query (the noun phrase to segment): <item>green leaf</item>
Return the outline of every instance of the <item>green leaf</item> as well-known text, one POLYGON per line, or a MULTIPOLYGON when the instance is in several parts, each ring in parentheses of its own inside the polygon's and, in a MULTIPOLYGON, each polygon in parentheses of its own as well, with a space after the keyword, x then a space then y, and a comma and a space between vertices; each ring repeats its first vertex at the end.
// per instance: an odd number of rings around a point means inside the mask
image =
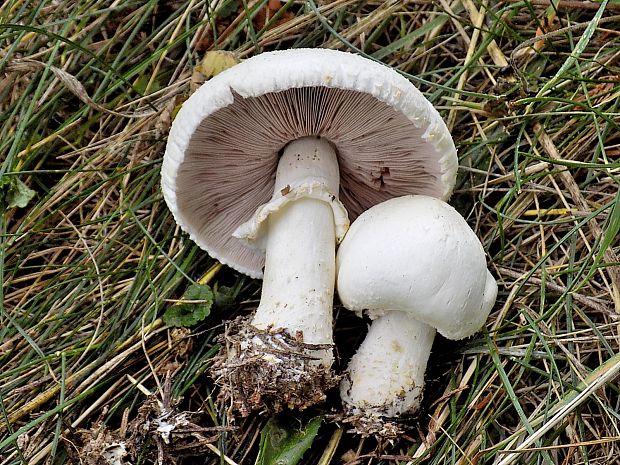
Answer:
POLYGON ((240 292, 242 287, 246 280, 242 277, 231 287, 215 284, 213 289, 214 295, 214 306, 221 309, 234 304, 240 292))
POLYGON ((189 286, 182 298, 181 302, 175 304, 166 310, 163 316, 164 322, 169 326, 177 326, 185 327, 194 325, 205 319, 210 313, 214 298, 212 290, 209 285, 196 283, 189 286))
POLYGON ((320 426, 323 420, 322 416, 313 417, 303 428, 299 422, 294 419, 285 419, 281 417, 272 417, 267 423, 261 432, 260 447, 257 465, 295 465, 299 462, 303 455, 311 446, 318 432, 320 426))
POLYGON ((26 184, 16 177, 13 176, 9 177, 5 176, 0 182, 0 206, 3 206, 8 209, 11 208, 24 208, 35 195, 35 191, 29 188, 26 184))

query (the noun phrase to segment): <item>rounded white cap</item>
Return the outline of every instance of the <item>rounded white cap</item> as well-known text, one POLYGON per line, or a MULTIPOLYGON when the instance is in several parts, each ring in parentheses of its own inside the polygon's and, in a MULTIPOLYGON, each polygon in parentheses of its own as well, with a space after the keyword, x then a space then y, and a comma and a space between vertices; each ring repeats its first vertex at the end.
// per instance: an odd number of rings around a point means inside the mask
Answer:
POLYGON ((482 327, 492 308, 497 294, 497 284, 487 269, 484 250, 475 234, 461 215, 449 205, 438 199, 425 196, 404 196, 376 205, 361 215, 351 226, 338 251, 337 258, 337 289, 341 302, 347 309, 359 312, 366 311, 372 319, 391 311, 407 311, 416 319, 434 328, 445 337, 455 340, 470 336, 482 327))
POLYGON ((253 277, 262 277, 263 253, 231 235, 238 226, 250 219, 258 207, 268 202, 272 196, 279 153, 287 143, 305 136, 320 136, 333 144, 337 152, 340 171, 340 198, 352 219, 371 206, 395 196, 417 193, 445 198, 449 196, 454 185, 457 166, 456 152, 450 133, 436 110, 412 84, 397 72, 383 65, 353 54, 323 49, 297 49, 260 54, 215 76, 195 92, 183 105, 172 125, 162 167, 162 188, 165 199, 176 220, 197 244, 223 263, 253 277))

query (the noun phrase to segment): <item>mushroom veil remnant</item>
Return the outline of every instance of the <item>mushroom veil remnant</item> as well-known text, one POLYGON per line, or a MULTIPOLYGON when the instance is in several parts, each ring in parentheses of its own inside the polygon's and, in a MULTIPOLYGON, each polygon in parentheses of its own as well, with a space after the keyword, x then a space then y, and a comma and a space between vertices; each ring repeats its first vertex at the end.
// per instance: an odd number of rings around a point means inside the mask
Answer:
POLYGON ((394 417, 417 410, 422 396, 424 374, 436 331, 449 339, 458 340, 472 335, 482 327, 492 308, 497 294, 497 284, 487 269, 484 250, 476 236, 462 216, 450 206, 441 200, 425 196, 404 196, 376 205, 361 215, 352 225, 337 254, 337 290, 341 301, 347 309, 368 314, 372 321, 368 334, 349 364, 347 375, 341 384, 341 395, 350 412, 366 417, 394 417))
POLYGON ((350 219, 376 204, 396 196, 418 193, 447 199, 453 186, 457 165, 456 152, 448 130, 435 109, 408 80, 386 66, 349 53, 319 49, 300 49, 259 54, 221 73, 200 87, 182 106, 171 128, 162 169, 162 188, 165 199, 178 224, 211 256, 252 278, 263 278, 261 301, 250 323, 227 332, 226 355, 216 370, 224 391, 232 398, 233 407, 245 413, 253 409, 303 408, 324 399, 324 390, 337 382, 332 373, 332 306, 335 278, 335 247, 347 231, 350 219))

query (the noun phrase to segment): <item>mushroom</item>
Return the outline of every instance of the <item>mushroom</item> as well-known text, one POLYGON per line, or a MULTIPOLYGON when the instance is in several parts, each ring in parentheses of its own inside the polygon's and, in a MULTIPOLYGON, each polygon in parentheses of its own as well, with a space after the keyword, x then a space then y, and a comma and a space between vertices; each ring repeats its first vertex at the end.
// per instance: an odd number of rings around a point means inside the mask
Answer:
POLYGON ((177 222, 202 249, 221 262, 254 278, 263 278, 261 301, 250 323, 237 328, 238 336, 227 338, 227 358, 215 371, 241 413, 254 409, 292 407, 301 408, 324 399, 323 389, 338 382, 331 372, 332 361, 332 311, 335 276, 335 248, 348 229, 349 221, 371 206, 395 196, 419 193, 447 199, 454 184, 457 165, 456 151, 451 136, 436 110, 408 80, 388 67, 353 54, 323 49, 298 49, 260 54, 224 71, 205 83, 184 103, 172 125, 161 170, 163 195, 177 222))
POLYGON ((484 250, 472 229, 456 210, 441 200, 425 196, 403 196, 375 205, 357 218, 340 246, 337 256, 337 292, 344 307, 357 313, 365 312, 372 320, 367 336, 352 358, 340 387, 341 396, 350 413, 368 418, 396 417, 404 413, 412 413, 419 408, 424 384, 424 375, 436 331, 451 340, 459 340, 472 335, 482 327, 494 304, 497 293, 497 284, 487 269, 484 250))

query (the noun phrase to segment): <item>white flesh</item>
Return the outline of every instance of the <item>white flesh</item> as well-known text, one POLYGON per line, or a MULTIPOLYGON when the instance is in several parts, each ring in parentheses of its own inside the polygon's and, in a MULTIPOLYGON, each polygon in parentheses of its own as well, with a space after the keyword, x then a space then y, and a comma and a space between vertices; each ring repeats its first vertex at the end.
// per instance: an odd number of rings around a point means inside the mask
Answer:
MULTIPOLYGON (((335 250, 336 244, 333 208, 324 201, 311 198, 302 198, 287 204, 269 216, 264 275, 261 300, 251 325, 261 329, 286 329, 293 337, 301 331, 304 343, 315 344, 332 344, 332 311, 335 280, 335 250)), ((332 147, 327 141, 313 137, 306 137, 290 143, 285 149, 279 162, 274 192, 286 193, 290 185, 299 184, 301 180, 324 183, 330 192, 337 196, 339 185, 339 173, 336 155, 332 147)), ((334 359, 329 349, 321 354, 321 363, 329 367, 334 359)))
POLYGON ((348 372, 340 387, 342 399, 352 412, 391 417, 417 410, 421 401, 424 384, 424 375, 436 331, 434 328, 416 320, 409 313, 394 311, 374 320, 365 339, 349 363, 348 372))

